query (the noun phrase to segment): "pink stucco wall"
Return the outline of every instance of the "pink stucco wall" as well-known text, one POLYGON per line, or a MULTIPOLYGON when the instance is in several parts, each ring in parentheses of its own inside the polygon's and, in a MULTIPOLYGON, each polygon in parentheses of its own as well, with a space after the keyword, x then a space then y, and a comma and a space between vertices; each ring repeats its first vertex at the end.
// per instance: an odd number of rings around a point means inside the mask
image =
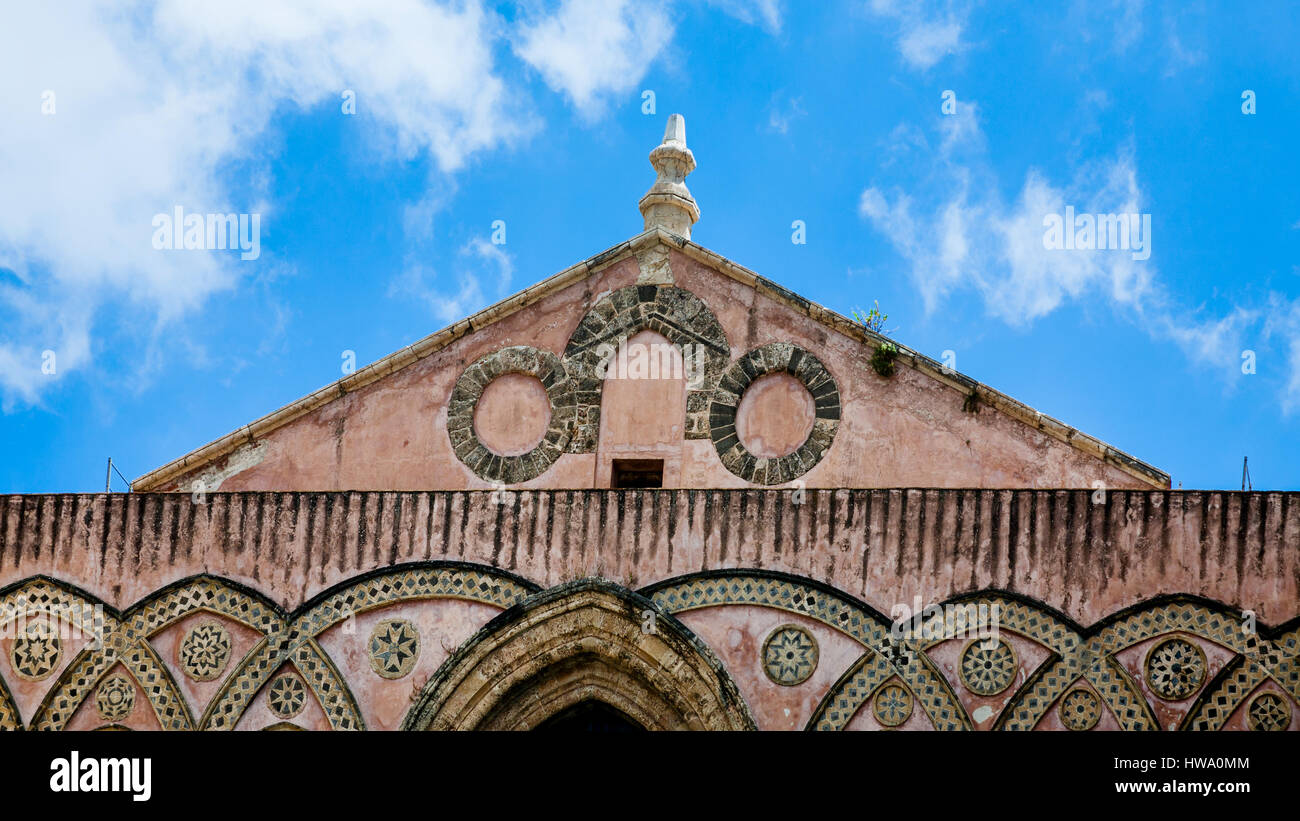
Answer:
MULTIPOLYGON (((752 349, 773 342, 793 342, 819 357, 837 381, 844 411, 839 429, 827 456, 801 479, 810 487, 1092 487, 1097 480, 1112 488, 1143 488, 1150 484, 988 406, 973 414, 963 411, 964 394, 902 364, 893 378, 880 377, 868 365, 870 348, 675 250, 669 259, 676 285, 698 295, 722 323, 734 361, 752 349)), ((576 324, 603 294, 635 283, 640 270, 636 258, 629 256, 587 278, 457 340, 428 357, 296 419, 266 436, 260 462, 223 479, 220 490, 375 490, 478 489, 491 487, 457 460, 446 433, 446 408, 453 386, 464 369, 480 357, 506 346, 528 345, 561 355, 576 324)), ((710 441, 682 439, 685 386, 669 379, 606 384, 599 452, 562 455, 546 472, 521 486, 531 488, 609 487, 609 460, 615 455, 665 459, 665 486, 728 488, 751 486, 723 467, 710 441)), ((203 468, 197 468, 158 489, 187 490, 203 468)), ((516 407, 495 397, 498 416, 514 412, 516 407)), ((651 333, 635 341, 663 340, 651 333)))
POLYGON ((469 561, 511 571, 546 588, 578 577, 601 576, 635 589, 681 575, 720 568, 751 568, 787 572, 831 585, 887 613, 896 602, 939 602, 964 592, 998 589, 1029 596, 1086 625, 1161 593, 1195 594, 1257 613, 1261 621, 1276 625, 1300 615, 1300 494, 1262 492, 1112 491, 1098 504, 1089 491, 869 490, 809 491, 800 502, 790 490, 761 491, 592 491, 210 494, 197 505, 189 494, 37 495, 0 497, 0 585, 42 573, 72 582, 115 607, 125 607, 173 581, 207 572, 251 586, 290 610, 332 586, 374 569, 431 558, 469 561))

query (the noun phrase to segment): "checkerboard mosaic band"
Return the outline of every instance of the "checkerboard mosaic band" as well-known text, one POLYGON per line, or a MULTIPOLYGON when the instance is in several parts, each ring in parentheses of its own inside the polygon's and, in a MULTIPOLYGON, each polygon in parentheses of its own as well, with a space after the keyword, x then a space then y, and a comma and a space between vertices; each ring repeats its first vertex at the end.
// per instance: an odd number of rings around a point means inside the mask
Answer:
MULTIPOLYGON (((38 576, 0 593, 0 625, 21 618, 63 619, 90 638, 58 674, 26 725, 33 729, 63 729, 86 699, 94 700, 102 682, 124 674, 139 688, 163 729, 231 729, 284 663, 291 663, 336 730, 365 728, 355 696, 315 638, 344 620, 398 603, 424 599, 455 598, 510 608, 538 591, 538 587, 487 567, 430 563, 398 567, 346 583, 291 617, 253 592, 211 577, 192 578, 153 595, 120 615, 58 582, 38 576), (153 637, 185 617, 201 612, 251 627, 260 637, 242 658, 232 658, 218 691, 201 717, 193 715, 169 669, 150 643, 153 637)), ((1096 693, 1102 713, 1110 712, 1123 730, 1160 730, 1141 688, 1118 660, 1116 655, 1145 642, 1202 641, 1231 651, 1232 659, 1217 674, 1201 684, 1179 729, 1220 730, 1235 715, 1246 715, 1250 727, 1273 729, 1295 714, 1296 705, 1278 699, 1300 700, 1300 627, 1270 638, 1244 630, 1239 612, 1201 600, 1165 599, 1132 609, 1090 630, 1078 630, 1036 604, 996 592, 963 597, 960 603, 997 607, 999 629, 1043 646, 1048 656, 1010 698, 992 726, 1007 730, 1034 729, 1084 682, 1096 693)), ((684 577, 656 585, 644 592, 668 613, 728 605, 757 605, 797 614, 834 628, 863 645, 863 654, 827 693, 808 724, 809 729, 844 729, 888 681, 900 686, 937 729, 971 729, 973 724, 928 652, 953 637, 942 634, 896 640, 884 615, 822 586, 779 574, 739 570, 727 573, 684 577)), ((0 680, 0 729, 22 729, 24 721, 8 688, 0 680)))

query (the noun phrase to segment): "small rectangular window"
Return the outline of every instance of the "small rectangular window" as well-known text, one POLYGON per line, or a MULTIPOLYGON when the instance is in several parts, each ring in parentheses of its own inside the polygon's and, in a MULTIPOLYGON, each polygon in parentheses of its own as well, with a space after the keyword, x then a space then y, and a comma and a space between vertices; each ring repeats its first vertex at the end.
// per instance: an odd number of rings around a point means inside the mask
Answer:
POLYGON ((611 488, 617 489, 640 488, 661 488, 663 484, 663 460, 639 459, 615 459, 612 464, 611 481, 611 488))

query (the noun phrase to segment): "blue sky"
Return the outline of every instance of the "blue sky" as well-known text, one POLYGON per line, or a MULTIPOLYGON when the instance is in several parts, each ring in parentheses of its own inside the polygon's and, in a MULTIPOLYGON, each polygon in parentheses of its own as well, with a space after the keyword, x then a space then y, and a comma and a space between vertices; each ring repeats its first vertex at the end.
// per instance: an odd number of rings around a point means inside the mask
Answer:
POLYGON ((687 180, 703 212, 694 240, 844 314, 879 301, 898 340, 937 359, 951 350, 959 370, 1171 473, 1175 488, 1237 488, 1246 454, 1255 488, 1300 489, 1300 80, 1300 12, 1284 3, 1064 3, 1013 9, 1001 4, 759 1, 444 3, 397 0, 363 3, 227 2, 205 17, 180 2, 25 4, 0 11, 0 388, 0 492, 102 490, 107 455, 132 479, 338 378, 348 350, 361 366, 640 231, 636 202, 654 178, 645 154, 660 140, 668 113, 683 113, 699 169, 687 180), (1079 212, 1150 214, 1151 255, 1043 248, 1043 217, 1069 205, 1079 212), (260 253, 154 249, 152 219, 179 206, 188 211, 260 214, 260 253), (494 220, 506 222, 506 244, 490 243, 494 220), (793 220, 805 221, 807 244, 791 242, 793 220), (343 114, 343 91, 355 93, 356 114, 343 114), (1243 113, 1243 91, 1254 92, 1255 114, 1243 113), (1255 373, 1243 373, 1243 351, 1253 351, 1255 373), (643 113, 645 90, 654 91, 654 114, 643 113))

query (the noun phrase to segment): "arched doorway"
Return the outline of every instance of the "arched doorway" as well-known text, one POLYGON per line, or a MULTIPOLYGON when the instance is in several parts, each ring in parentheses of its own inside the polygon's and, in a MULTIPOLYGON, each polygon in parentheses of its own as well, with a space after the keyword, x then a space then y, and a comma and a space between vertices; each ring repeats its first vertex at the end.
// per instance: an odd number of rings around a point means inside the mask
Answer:
POLYGON ((425 686, 403 725, 405 729, 503 729, 572 728, 574 721, 610 720, 618 713, 620 722, 647 729, 728 730, 755 729, 755 721, 732 679, 712 652, 682 625, 645 598, 604 580, 586 580, 563 585, 535 596, 500 615, 449 658, 425 686))
POLYGON ((586 732, 644 732, 645 728, 622 712, 601 701, 593 699, 581 702, 547 719, 535 729, 539 731, 561 733, 586 732))

